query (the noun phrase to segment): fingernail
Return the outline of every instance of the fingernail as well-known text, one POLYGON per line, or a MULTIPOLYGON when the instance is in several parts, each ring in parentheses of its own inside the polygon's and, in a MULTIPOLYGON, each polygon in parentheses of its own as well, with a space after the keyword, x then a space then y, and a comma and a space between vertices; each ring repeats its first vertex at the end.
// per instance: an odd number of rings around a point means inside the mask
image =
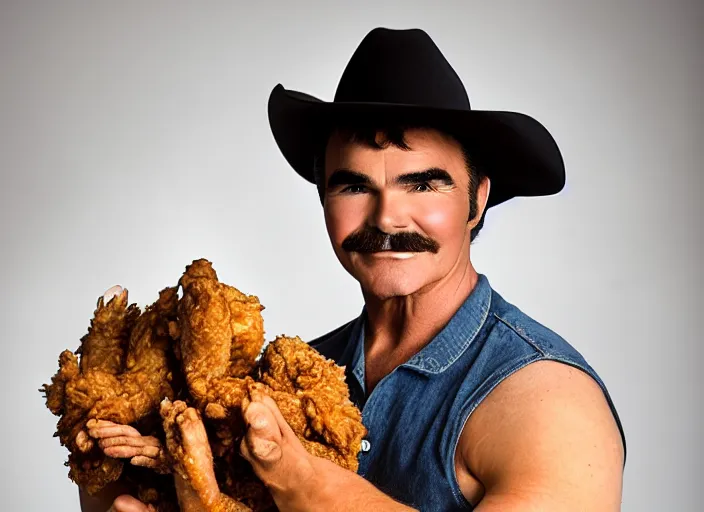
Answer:
POLYGON ((268 422, 265 416, 261 415, 255 415, 250 421, 250 425, 255 429, 260 430, 265 428, 268 426, 268 422))

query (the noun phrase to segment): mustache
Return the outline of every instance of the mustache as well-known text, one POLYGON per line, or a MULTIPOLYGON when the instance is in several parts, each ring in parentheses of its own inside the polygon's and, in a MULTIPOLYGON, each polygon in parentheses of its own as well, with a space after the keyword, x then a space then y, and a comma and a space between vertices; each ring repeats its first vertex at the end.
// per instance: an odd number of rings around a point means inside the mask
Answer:
POLYGON ((439 249, 439 245, 435 240, 415 232, 402 232, 390 234, 375 228, 366 228, 353 233, 346 237, 342 244, 342 249, 349 252, 368 253, 372 253, 385 251, 404 252, 426 252, 437 253, 439 249))

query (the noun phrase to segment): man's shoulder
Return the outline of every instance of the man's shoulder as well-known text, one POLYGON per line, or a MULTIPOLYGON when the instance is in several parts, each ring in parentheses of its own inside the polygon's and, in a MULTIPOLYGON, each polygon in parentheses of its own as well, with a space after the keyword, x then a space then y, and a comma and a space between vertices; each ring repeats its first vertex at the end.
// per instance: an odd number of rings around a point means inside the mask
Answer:
MULTIPOLYGON (((516 368, 513 376, 514 382, 520 382, 524 379, 533 380, 541 385, 550 387, 548 380, 561 381, 561 386, 569 386, 570 383, 576 386, 582 385, 578 392, 605 399, 611 410, 622 435, 622 440, 625 447, 625 437, 620 419, 607 386, 599 374, 592 366, 579 349, 560 334, 493 291, 491 313, 493 324, 489 335, 499 343, 519 343, 535 354, 516 368), (579 380, 572 377, 578 374, 579 380), (575 374, 576 369, 581 372, 575 374)), ((505 351, 505 347, 501 346, 493 349, 505 351)), ((514 372, 509 372, 505 375, 509 377, 514 372)), ((509 386, 508 390, 518 389, 509 386)))
POLYGON ((578 349, 574 346, 562 335, 542 321, 529 314, 513 303, 506 300, 496 291, 492 289, 492 304, 490 312, 494 329, 501 332, 503 339, 507 339, 504 334, 509 333, 508 339, 524 342, 529 345, 543 356, 548 358, 569 359, 581 365, 588 364, 578 349))

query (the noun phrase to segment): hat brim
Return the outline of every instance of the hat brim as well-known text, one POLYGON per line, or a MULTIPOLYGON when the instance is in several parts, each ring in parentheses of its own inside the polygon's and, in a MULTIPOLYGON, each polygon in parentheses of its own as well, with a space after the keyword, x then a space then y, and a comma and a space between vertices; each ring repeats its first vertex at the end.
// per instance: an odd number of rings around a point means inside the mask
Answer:
POLYGON ((543 196, 557 194, 565 186, 565 173, 562 155, 553 137, 541 123, 526 114, 504 111, 452 110, 400 104, 379 103, 327 102, 298 91, 287 90, 280 84, 273 89, 268 102, 268 116, 273 136, 283 155, 297 173, 311 183, 315 183, 313 163, 314 154, 320 144, 320 137, 336 124, 366 120, 374 120, 427 125, 458 135, 470 142, 483 171, 491 180, 491 190, 487 207, 492 207, 516 196, 543 196))

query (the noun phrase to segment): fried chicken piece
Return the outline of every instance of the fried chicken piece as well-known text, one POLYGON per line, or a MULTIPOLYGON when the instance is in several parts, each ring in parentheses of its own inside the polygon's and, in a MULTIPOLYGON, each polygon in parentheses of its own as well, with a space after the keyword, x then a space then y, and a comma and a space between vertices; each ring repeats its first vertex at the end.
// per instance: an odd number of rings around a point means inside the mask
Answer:
POLYGON ((166 398, 161 405, 161 410, 168 451, 172 459, 181 510, 187 512, 251 512, 250 508, 236 500, 220 492, 215 474, 212 455, 206 431, 200 416, 196 409, 189 407, 182 401, 172 402, 166 398))
POLYGON ((250 387, 270 395, 277 404, 283 416, 301 441, 308 452, 316 456, 328 459, 345 468, 355 472, 358 468, 358 456, 361 446, 361 442, 367 431, 363 424, 360 410, 351 402, 343 368, 323 356, 298 337, 278 336, 265 350, 260 362, 261 368, 257 383, 250 387))
POLYGON ((103 419, 127 425, 134 424, 156 410, 162 398, 173 396, 169 383, 170 371, 166 353, 171 342, 168 332, 168 322, 175 318, 178 299, 175 288, 167 288, 160 293, 159 299, 142 314, 135 305, 127 306, 127 290, 123 291, 105 304, 103 298, 99 298, 88 332, 81 340, 81 345, 76 352, 81 355, 80 364, 75 354, 67 350, 60 355, 58 373, 40 391, 45 392, 47 407, 59 418, 56 435, 69 450, 69 477, 83 489, 93 494, 120 477, 123 467, 121 460, 104 456, 101 449, 86 434, 85 425, 89 419, 103 419))
POLYGON ((116 396, 104 397, 97 401, 90 412, 92 417, 126 425, 132 424, 152 412, 156 412, 162 399, 166 397, 173 398, 173 391, 170 384, 173 374, 168 353, 173 341, 169 333, 169 323, 175 322, 178 302, 177 287, 163 289, 155 303, 147 307, 135 324, 130 336, 123 373, 119 375, 120 391, 116 396))
POLYGON ((180 350, 186 382, 195 406, 209 418, 222 420, 239 409, 251 379, 246 378, 253 368, 264 343, 263 319, 261 313, 263 307, 256 296, 249 296, 230 286, 220 283, 210 262, 201 258, 188 266, 179 283, 183 290, 183 295, 178 308, 180 338, 180 350))

